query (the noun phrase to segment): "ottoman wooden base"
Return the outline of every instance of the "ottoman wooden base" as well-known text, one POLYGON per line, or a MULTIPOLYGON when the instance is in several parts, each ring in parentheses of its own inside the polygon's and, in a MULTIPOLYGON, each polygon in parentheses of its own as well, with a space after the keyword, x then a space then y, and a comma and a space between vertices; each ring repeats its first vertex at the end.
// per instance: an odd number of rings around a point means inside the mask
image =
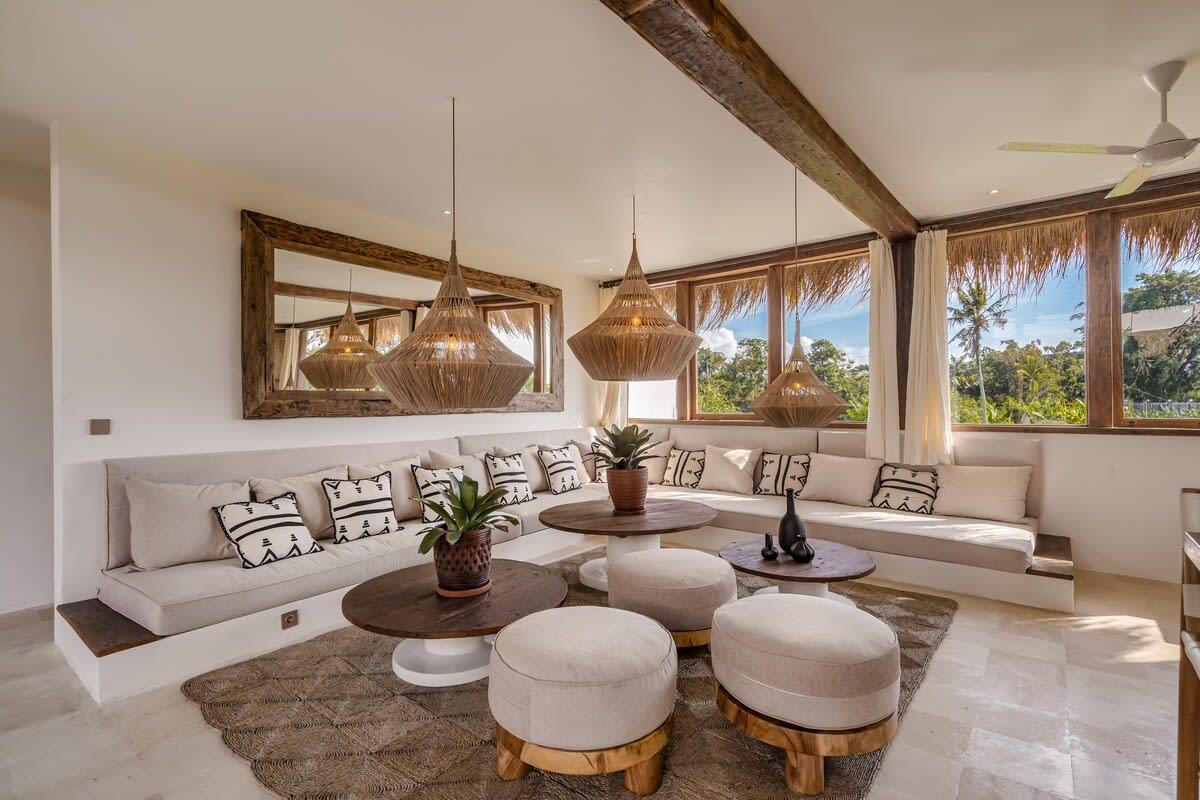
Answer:
POLYGON ((744 733, 765 743, 784 749, 787 759, 785 775, 789 789, 801 795, 818 795, 824 791, 824 757, 856 755, 877 750, 891 741, 899 727, 895 712, 882 721, 865 727, 841 731, 826 731, 806 729, 764 715, 747 707, 731 695, 718 682, 716 701, 718 707, 725 717, 744 733))
POLYGON ((684 631, 670 631, 677 648, 681 648, 706 646, 710 643, 711 637, 711 627, 696 630, 684 631))
POLYGON ((497 761, 499 776, 507 781, 523 778, 531 767, 554 773, 576 775, 598 775, 625 770, 625 786, 633 793, 640 796, 651 795, 661 787, 663 768, 663 751, 669 739, 673 720, 669 717, 660 727, 636 741, 610 748, 585 751, 561 750, 524 741, 500 726, 496 725, 497 761))

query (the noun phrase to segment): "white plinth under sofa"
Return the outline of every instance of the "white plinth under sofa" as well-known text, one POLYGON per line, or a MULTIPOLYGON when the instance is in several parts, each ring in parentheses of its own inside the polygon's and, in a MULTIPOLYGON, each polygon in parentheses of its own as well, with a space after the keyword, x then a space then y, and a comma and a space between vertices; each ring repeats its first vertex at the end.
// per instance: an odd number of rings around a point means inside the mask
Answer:
MULTIPOLYGON (((429 560, 417 552, 420 519, 401 520, 405 530, 338 544, 323 541, 324 550, 245 570, 236 557, 142 570, 131 564, 131 528, 127 478, 185 485, 286 478, 345 464, 379 464, 415 455, 427 466, 432 453, 475 454, 591 440, 593 428, 579 428, 379 444, 116 459, 107 462, 107 509, 107 561, 97 573, 97 597, 60 605, 55 618, 55 640, 89 692, 101 703, 187 677, 343 626, 340 599, 350 588, 370 578, 429 560), (282 616, 296 611, 285 627, 282 616)), ((1069 541, 1037 531, 1042 498, 1041 449, 1038 440, 961 437, 954 454, 959 465, 1032 465, 1024 520, 1009 522, 919 514, 825 502, 798 501, 797 509, 812 537, 840 541, 872 552, 879 566, 875 577, 1066 611, 1074 610, 1069 541)), ((656 439, 682 449, 703 449, 705 445, 762 449, 785 454, 823 453, 862 457, 864 434, 847 430, 783 430, 744 426, 654 426, 656 439)), ((667 539, 671 544, 715 551, 725 543, 774 530, 784 509, 784 497, 651 485, 651 497, 680 497, 706 503, 718 512, 713 527, 667 539)), ((566 493, 537 492, 533 500, 511 507, 522 524, 494 535, 494 552, 501 557, 537 560, 582 537, 543 529, 537 515, 548 506, 607 496, 604 483, 590 483, 566 493)))

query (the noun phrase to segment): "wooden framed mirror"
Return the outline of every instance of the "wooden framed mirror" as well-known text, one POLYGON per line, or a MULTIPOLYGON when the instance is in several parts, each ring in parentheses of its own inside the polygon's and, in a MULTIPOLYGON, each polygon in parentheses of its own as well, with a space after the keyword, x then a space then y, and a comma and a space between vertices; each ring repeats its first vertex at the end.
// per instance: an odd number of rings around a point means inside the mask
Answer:
MULTIPOLYGON (((447 262, 437 258, 244 210, 242 214, 242 325, 243 417, 247 419, 311 417, 359 417, 415 414, 398 409, 381 390, 313 389, 300 367, 301 359, 323 346, 344 312, 353 278, 352 307, 364 337, 382 354, 398 344, 414 327, 437 294, 447 262)), ((562 411, 564 402, 564 341, 562 292, 559 288, 463 266, 462 271, 477 307, 501 341, 535 365, 533 375, 509 406, 501 409, 473 409, 469 412, 562 411)))

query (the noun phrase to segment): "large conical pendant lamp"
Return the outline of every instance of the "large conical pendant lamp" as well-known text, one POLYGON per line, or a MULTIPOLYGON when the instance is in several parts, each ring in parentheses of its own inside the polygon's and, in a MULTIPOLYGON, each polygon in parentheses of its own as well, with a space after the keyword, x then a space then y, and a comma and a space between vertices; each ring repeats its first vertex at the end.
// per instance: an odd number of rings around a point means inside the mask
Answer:
MULTIPOLYGON (((785 428, 822 427, 839 417, 849 406, 842 398, 826 386, 814 372, 804 351, 800 336, 800 320, 797 312, 793 345, 789 359, 782 372, 750 405, 751 412, 772 426, 785 428)), ((794 173, 794 261, 798 262, 798 189, 794 173)))
MULTIPOLYGON (((402 342, 368 369, 396 406, 406 411, 436 413, 505 407, 513 400, 532 373, 533 365, 503 345, 476 309, 460 271, 456 251, 455 159, 452 155, 452 236, 449 261, 441 287, 427 315, 402 342)), ((454 122, 454 103, 452 99, 452 154, 455 149, 454 122)))
POLYGON ((610 381, 641 381, 674 379, 683 371, 701 343, 701 337, 685 328, 666 312, 654 296, 639 262, 636 246, 636 202, 635 198, 633 244, 629 265, 613 300, 597 319, 568 339, 569 345, 589 375, 595 380, 610 381))
POLYGON ((328 390, 351 389, 369 390, 377 384, 367 367, 381 359, 380 354, 363 336, 352 309, 352 276, 351 272, 351 287, 348 294, 346 311, 326 345, 299 362, 299 368, 314 388, 328 390))

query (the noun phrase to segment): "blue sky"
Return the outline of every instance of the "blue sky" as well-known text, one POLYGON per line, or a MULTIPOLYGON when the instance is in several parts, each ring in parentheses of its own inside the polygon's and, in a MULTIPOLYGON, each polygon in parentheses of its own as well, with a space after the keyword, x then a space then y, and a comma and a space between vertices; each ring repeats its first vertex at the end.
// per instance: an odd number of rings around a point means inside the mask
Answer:
MULTIPOLYGON (((993 329, 985 337, 985 346, 1000 348, 1004 340, 1013 339, 1023 344, 1037 339, 1047 346, 1077 339, 1074 329, 1083 323, 1069 319, 1077 304, 1086 299, 1083 270, 1071 270, 1064 279, 1048 282, 1036 300, 1020 296, 1012 302, 1006 327, 993 329)), ((801 317, 801 333, 805 341, 827 337, 861 363, 866 363, 868 350, 868 302, 864 299, 860 302, 840 302, 801 317)), ((728 321, 722 326, 725 330, 707 332, 705 345, 729 352, 736 340, 766 336, 766 311, 752 316, 728 321)), ((1122 290, 1136 284, 1135 274, 1146 269, 1140 261, 1130 260, 1122 267, 1122 290)), ((961 348, 952 341, 951 352, 961 355, 961 348)), ((786 325, 790 339, 793 321, 789 315, 786 325)), ((1185 268, 1196 268, 1200 265, 1181 265, 1185 268)), ((954 302, 953 291, 949 300, 954 302)))

